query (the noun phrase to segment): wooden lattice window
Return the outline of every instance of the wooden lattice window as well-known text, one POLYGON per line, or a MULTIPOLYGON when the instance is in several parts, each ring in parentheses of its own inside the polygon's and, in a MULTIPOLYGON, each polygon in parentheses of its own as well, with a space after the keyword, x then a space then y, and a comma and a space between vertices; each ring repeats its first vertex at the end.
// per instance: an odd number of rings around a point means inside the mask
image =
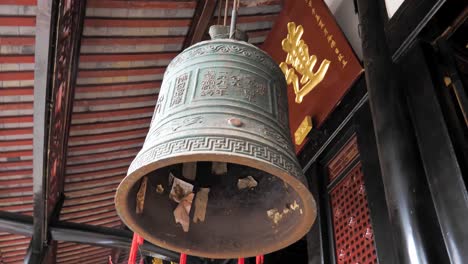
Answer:
POLYGON ((329 191, 329 197, 332 215, 333 233, 334 237, 336 260, 338 264, 366 264, 377 263, 377 257, 376 253, 368 203, 361 164, 359 160, 359 153, 356 139, 354 136, 340 151, 331 161, 328 166, 329 172, 329 179, 332 187, 329 191))

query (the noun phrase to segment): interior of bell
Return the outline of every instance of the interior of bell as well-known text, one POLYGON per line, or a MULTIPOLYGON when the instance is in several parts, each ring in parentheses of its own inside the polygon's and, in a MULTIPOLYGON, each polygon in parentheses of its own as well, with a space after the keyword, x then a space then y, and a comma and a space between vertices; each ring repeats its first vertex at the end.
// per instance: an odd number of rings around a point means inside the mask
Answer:
POLYGON ((221 257, 225 253, 243 255, 249 251, 253 256, 254 251, 262 252, 266 250, 273 251, 272 246, 287 241, 296 225, 300 223, 303 212, 303 204, 297 192, 280 178, 263 171, 247 166, 231 163, 227 163, 227 172, 220 175, 213 174, 211 162, 197 162, 195 181, 183 176, 183 165, 179 164, 168 166, 149 173, 138 181, 129 189, 128 202, 130 216, 141 229, 160 242, 183 251, 188 250, 221 257), (170 197, 172 186, 170 175, 193 185, 193 191, 195 195, 189 215, 190 219, 189 230, 185 232, 180 224, 176 223, 173 212, 179 204, 170 197), (197 193, 200 188, 209 188, 205 218, 203 222, 193 223, 195 202, 197 198, 197 193), (136 211, 137 195, 144 177, 148 177, 143 210, 139 215, 136 211), (238 183, 247 180, 248 187, 238 183))

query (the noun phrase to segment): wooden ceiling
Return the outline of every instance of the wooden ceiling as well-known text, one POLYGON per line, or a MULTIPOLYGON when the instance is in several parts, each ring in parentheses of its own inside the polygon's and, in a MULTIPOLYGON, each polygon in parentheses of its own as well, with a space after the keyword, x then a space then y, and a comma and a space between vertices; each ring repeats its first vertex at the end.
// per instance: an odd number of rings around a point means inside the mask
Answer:
MULTIPOLYGON (((35 41, 36 10, 34 1, 1 1, 6 3, 0 7, 0 210, 32 215, 33 207, 32 188, 33 116, 34 55, 35 41)), ((0 237, 0 263, 22 263, 31 238, 18 235, 1 232, 0 237)))
MULTIPOLYGON (((84 16, 82 25, 71 23, 71 31, 78 35, 78 56, 76 65, 69 63, 65 72, 72 72, 70 82, 61 87, 59 82, 49 82, 48 91, 59 93, 68 88, 65 98, 51 98, 49 108, 61 110, 63 128, 50 132, 53 138, 63 142, 60 157, 55 159, 64 164, 47 169, 54 181, 54 190, 64 195, 63 205, 56 220, 119 229, 124 228, 115 210, 113 201, 116 188, 125 175, 130 163, 142 145, 149 126, 165 69, 169 62, 188 45, 206 39, 207 26, 218 22, 218 3, 224 5, 224 1, 157 1, 87 0, 84 16), (69 104, 68 108, 59 104, 69 104)), ((33 200, 33 145, 34 79, 46 78, 38 73, 35 63, 36 33, 36 16, 38 3, 46 2, 41 0, 0 0, 0 210, 31 216, 35 207, 33 200)), ((239 10, 238 27, 247 32, 251 43, 261 46, 281 9, 281 0, 259 1, 259 5, 245 6, 250 1, 243 1, 239 10)), ((116 263, 125 262, 125 251, 67 242, 54 243, 53 261, 59 263, 107 263, 110 255, 116 263)), ((30 237, 0 232, 0 263, 23 263, 30 241, 30 237)), ((73 5, 74 0, 62 0, 61 5, 73 5)), ((60 58, 51 62, 54 67, 60 67, 60 58)), ((56 68, 51 74, 61 74, 60 68, 56 68)), ((57 32, 58 42, 65 34, 57 32)), ((56 121, 52 117, 49 126, 53 127, 56 121)))

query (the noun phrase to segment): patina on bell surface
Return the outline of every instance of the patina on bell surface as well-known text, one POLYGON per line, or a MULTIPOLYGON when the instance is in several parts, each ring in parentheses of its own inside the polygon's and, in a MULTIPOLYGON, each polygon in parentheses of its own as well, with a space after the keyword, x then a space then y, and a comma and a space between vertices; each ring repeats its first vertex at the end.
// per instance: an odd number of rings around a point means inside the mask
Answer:
POLYGON ((172 61, 166 71, 148 134, 143 147, 132 163, 125 178, 118 188, 115 200, 117 212, 128 227, 148 241, 164 248, 197 256, 212 258, 232 258, 253 256, 269 253, 285 247, 300 239, 308 232, 316 217, 315 201, 306 186, 305 178, 296 158, 290 136, 288 121, 287 89, 283 73, 277 65, 265 52, 246 42, 229 39, 215 39, 197 44, 185 50, 172 61), (179 224, 175 224, 173 212, 177 204, 169 198, 170 187, 168 176, 170 172, 179 177, 183 163, 198 162, 196 181, 185 180, 194 184, 196 188, 210 188, 204 222, 194 223, 191 215, 189 232, 184 232, 179 224), (221 176, 210 175, 210 170, 203 170, 211 162, 227 162, 228 173, 221 176), (144 176, 147 180, 143 213, 136 214, 137 193, 144 176), (251 175, 258 184, 255 188, 238 189, 238 180, 251 175))

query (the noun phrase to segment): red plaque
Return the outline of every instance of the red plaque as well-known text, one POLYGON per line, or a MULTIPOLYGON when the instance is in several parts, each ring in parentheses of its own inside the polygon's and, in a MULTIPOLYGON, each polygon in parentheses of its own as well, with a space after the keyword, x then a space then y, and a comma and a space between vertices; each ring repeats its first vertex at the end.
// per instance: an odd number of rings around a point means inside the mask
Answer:
POLYGON ((302 0, 292 1, 285 1, 283 9, 262 47, 267 52, 277 61, 284 73, 288 83, 288 92, 289 114, 291 133, 296 145, 296 152, 299 152, 306 142, 305 137, 310 130, 310 116, 314 128, 319 127, 340 101, 343 96, 363 71, 362 67, 348 42, 325 3, 321 0, 302 0))

